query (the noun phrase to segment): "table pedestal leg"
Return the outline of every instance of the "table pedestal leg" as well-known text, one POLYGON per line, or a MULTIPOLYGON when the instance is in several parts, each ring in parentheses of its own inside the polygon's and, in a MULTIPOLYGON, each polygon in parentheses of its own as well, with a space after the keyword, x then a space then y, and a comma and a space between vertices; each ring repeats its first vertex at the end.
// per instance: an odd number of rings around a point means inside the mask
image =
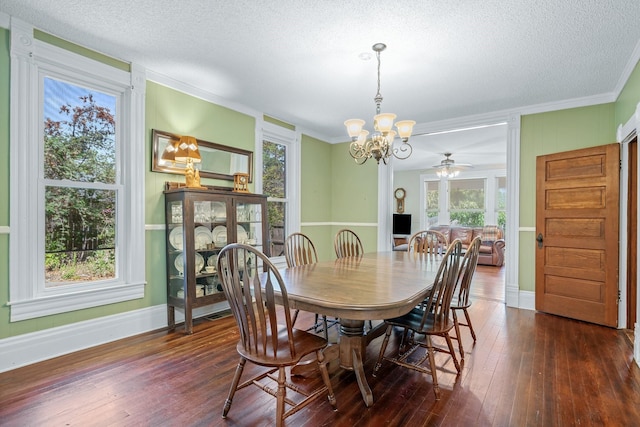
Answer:
POLYGON ((373 404, 373 394, 367 382, 363 364, 363 357, 366 351, 367 340, 364 334, 364 321, 360 320, 340 319, 340 339, 339 343, 340 351, 340 365, 342 368, 354 371, 358 384, 366 406, 368 407, 373 404))

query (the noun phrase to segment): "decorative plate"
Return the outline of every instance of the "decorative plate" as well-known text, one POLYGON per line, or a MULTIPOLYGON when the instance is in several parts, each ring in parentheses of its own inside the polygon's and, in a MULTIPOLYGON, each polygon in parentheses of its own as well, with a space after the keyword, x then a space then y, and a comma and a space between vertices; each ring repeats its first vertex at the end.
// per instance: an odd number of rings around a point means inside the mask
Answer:
POLYGON ((194 232, 195 248, 198 249, 206 249, 208 244, 213 243, 212 235, 208 228, 203 226, 199 226, 195 228, 194 232))
POLYGON ((240 243, 246 243, 247 239, 248 241, 248 236, 245 229, 240 225, 237 225, 237 241, 240 243))
MULTIPOLYGON (((179 254, 175 259, 174 264, 179 273, 183 274, 184 270, 184 254, 179 254)), ((195 255, 195 270, 196 274, 201 271, 204 266, 204 260, 203 256, 196 252, 195 255)))
POLYGON ((169 235, 169 241, 172 246, 177 250, 183 250, 183 234, 182 229, 181 227, 177 227, 172 230, 169 235))
POLYGON ((212 233, 213 242, 217 245, 215 246, 221 247, 227 244, 227 230, 226 226, 217 226, 212 230, 211 235, 212 233))

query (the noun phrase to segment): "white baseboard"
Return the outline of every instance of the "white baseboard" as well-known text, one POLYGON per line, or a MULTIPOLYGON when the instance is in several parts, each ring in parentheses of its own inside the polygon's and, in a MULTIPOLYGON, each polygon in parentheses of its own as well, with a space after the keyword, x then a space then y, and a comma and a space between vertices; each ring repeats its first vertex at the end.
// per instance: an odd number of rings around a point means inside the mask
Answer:
POLYGON ((506 287, 506 305, 510 307, 531 310, 535 310, 535 292, 531 291, 520 291, 518 284, 507 284, 506 287))
MULTIPOLYGON (((167 305, 159 305, 142 309, 48 329, 32 333, 25 334, 0 340, 0 373, 66 354, 150 331, 167 327, 167 305)), ((193 317, 198 317, 228 309, 227 301, 194 310, 193 317)), ((184 312, 176 310, 175 321, 179 323, 184 321, 184 312)))
POLYGON ((520 291, 519 294, 520 294, 519 299, 519 308, 524 309, 531 310, 535 310, 535 292, 531 291, 520 291))

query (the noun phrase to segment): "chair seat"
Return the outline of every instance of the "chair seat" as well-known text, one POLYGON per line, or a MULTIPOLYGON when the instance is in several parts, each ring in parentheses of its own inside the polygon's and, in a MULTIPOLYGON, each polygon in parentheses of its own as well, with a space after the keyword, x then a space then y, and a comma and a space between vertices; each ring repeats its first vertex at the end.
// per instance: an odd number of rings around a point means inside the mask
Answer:
POLYGON ((453 321, 449 317, 437 316, 437 317, 432 314, 428 314, 425 320, 422 329, 420 326, 423 320, 424 311, 420 308, 414 308, 412 311, 402 316, 391 319, 385 320, 386 323, 392 325, 410 329, 418 333, 440 334, 450 331, 454 325, 453 321))
POLYGON ((261 352, 247 351, 239 341, 237 348, 238 353, 243 357, 252 362, 264 366, 271 366, 294 365, 298 363, 302 357, 321 349, 327 347, 327 342, 324 338, 302 330, 292 329, 294 348, 294 358, 290 355, 288 334, 286 326, 278 325, 278 339, 276 355, 274 356, 272 341, 267 342, 267 352, 261 352))
POLYGON ((456 298, 452 299, 452 300, 450 308, 453 309, 467 309, 472 305, 472 301, 468 300, 466 304, 464 304, 456 298))

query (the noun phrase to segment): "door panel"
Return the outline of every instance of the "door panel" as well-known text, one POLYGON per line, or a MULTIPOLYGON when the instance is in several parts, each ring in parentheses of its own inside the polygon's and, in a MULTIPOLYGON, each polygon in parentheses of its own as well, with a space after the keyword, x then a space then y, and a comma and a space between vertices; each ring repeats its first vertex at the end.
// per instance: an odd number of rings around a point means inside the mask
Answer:
POLYGON ((544 312, 610 326, 617 326, 618 273, 619 171, 620 152, 618 143, 602 146, 537 157, 536 234, 541 239, 536 248, 536 309, 544 312))

